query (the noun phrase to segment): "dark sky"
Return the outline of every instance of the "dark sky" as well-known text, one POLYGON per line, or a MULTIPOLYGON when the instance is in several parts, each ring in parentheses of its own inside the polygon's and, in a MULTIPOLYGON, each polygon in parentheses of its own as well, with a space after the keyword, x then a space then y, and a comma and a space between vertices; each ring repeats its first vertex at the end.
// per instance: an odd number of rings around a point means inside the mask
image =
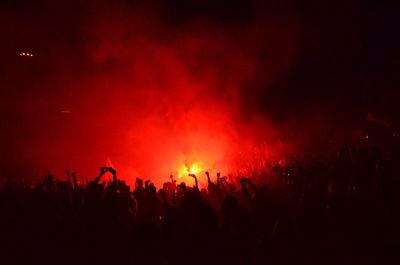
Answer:
MULTIPOLYGON (((182 64, 190 68, 190 80, 198 75, 209 78, 207 82, 215 84, 213 74, 218 73, 218 82, 237 74, 243 74, 243 78, 235 79, 233 86, 240 87, 233 101, 237 104, 240 114, 235 123, 260 115, 266 118, 283 133, 292 130, 303 130, 311 135, 319 134, 318 130, 310 127, 314 120, 329 123, 330 128, 354 127, 362 124, 368 112, 372 112, 386 119, 399 121, 398 99, 400 58, 399 1, 316 1, 312 1, 176 0, 132 1, 48 0, 31 1, 7 0, 0 2, 0 54, 2 62, 0 66, 0 118, 2 126, 1 155, 3 169, 27 168, 28 173, 37 161, 33 158, 53 148, 40 149, 37 145, 47 144, 56 145, 60 140, 79 145, 90 138, 91 132, 79 117, 61 121, 57 111, 65 107, 79 112, 90 121, 96 116, 84 107, 91 95, 98 101, 109 96, 106 91, 99 88, 97 94, 84 85, 93 86, 92 79, 104 78, 108 82, 115 79, 131 83, 131 76, 125 69, 135 66, 135 62, 121 59, 122 50, 142 36, 146 45, 157 42, 179 54, 180 41, 187 57, 197 58, 197 51, 190 50, 190 37, 207 44, 206 53, 201 58, 205 63, 193 64, 189 61, 182 64), (82 139, 75 141, 61 137, 64 126, 83 127, 82 139), (245 66, 249 61, 255 64, 250 77, 245 76, 239 65, 229 68, 236 55, 245 66), (90 49, 105 49, 110 42, 115 46, 110 54, 100 55, 90 49), (31 59, 18 57, 21 51, 31 51, 35 56, 31 59)), ((231 91, 222 84, 222 88, 206 89, 204 100, 214 101, 231 91)), ((95 144, 91 148, 111 148, 106 144, 95 144)), ((141 65, 146 65, 146 59, 139 59, 141 65)), ((229 108, 229 116, 234 114, 233 108, 229 108)), ((116 114, 115 106, 108 111, 116 114)))
POLYGON ((26 48, 42 53, 46 50, 46 60, 53 60, 58 52, 72 51, 76 54, 83 53, 81 44, 84 40, 82 29, 87 17, 95 16, 96 12, 115 6, 125 6, 132 9, 143 8, 155 10, 165 23, 178 27, 199 19, 209 20, 219 24, 229 24, 238 26, 251 20, 256 16, 281 16, 289 20, 294 16, 299 17, 303 24, 299 26, 301 42, 299 58, 288 74, 286 80, 282 80, 283 89, 268 91, 276 95, 281 100, 291 93, 296 99, 284 104, 307 105, 309 100, 316 100, 328 98, 341 98, 347 104, 353 105, 354 101, 362 99, 362 105, 368 108, 385 107, 384 115, 391 115, 393 94, 398 82, 397 76, 399 56, 399 6, 398 1, 277 1, 252 1, 236 0, 232 1, 214 0, 163 0, 147 1, 145 5, 138 1, 91 1, 87 0, 73 1, 49 1, 43 0, 35 1, 7 0, 0 3, 2 18, 2 41, 3 73, 15 59, 14 52, 26 48), (292 82, 303 89, 293 90, 292 82), (323 85, 327 89, 320 89, 323 85))

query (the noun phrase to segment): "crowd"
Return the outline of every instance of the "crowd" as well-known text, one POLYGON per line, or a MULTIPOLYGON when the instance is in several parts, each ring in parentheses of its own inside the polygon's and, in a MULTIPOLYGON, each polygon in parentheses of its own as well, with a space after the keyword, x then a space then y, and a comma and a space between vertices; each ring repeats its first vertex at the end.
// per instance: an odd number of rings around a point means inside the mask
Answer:
POLYGON ((158 190, 150 181, 137 178, 134 188, 117 177, 117 171, 110 167, 101 167, 98 177, 87 183, 79 183, 75 173, 67 170, 65 180, 56 179, 49 175, 37 183, 9 182, 3 183, 0 193, 1 264, 213 264, 385 264, 397 259, 400 242, 400 178, 399 173, 400 151, 394 146, 389 150, 371 146, 360 148, 346 146, 333 153, 329 159, 318 159, 308 155, 290 156, 266 165, 265 171, 255 172, 250 176, 215 176, 205 172, 208 182, 208 187, 198 187, 197 176, 191 175, 196 185, 190 187, 171 178, 158 190), (112 173, 113 179, 106 183, 101 179, 106 172, 112 173))

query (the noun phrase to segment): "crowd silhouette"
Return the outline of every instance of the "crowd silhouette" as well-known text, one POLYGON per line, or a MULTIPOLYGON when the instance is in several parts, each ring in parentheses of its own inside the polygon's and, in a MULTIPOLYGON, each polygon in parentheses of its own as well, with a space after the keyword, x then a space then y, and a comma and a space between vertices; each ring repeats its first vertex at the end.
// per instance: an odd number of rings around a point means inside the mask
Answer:
POLYGON ((371 146, 359 148, 346 146, 333 153, 329 159, 320 159, 307 155, 289 156, 281 160, 266 164, 265 169, 247 176, 215 176, 205 172, 208 183, 207 187, 199 187, 196 175, 190 174, 196 184, 192 188, 183 183, 177 183, 173 176, 159 189, 148 180, 136 179, 135 188, 117 177, 117 171, 111 167, 101 167, 99 175, 87 183, 78 183, 76 174, 67 170, 65 180, 56 179, 49 175, 36 183, 9 181, 2 184, 0 195, 1 260, 6 264, 228 264, 363 264, 386 263, 396 258, 399 249, 400 215, 400 180, 399 175, 400 149, 393 145, 389 150, 371 146), (108 182, 102 182, 102 178, 108 171, 114 177, 108 182))

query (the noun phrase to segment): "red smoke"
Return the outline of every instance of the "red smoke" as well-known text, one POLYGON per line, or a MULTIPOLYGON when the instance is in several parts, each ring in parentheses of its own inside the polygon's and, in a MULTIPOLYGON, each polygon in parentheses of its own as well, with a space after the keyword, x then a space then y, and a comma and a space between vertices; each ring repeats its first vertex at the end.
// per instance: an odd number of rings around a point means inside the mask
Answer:
POLYGON ((251 102, 286 72, 295 59, 297 42, 292 25, 281 16, 267 19, 255 18, 240 24, 220 24, 203 19, 196 19, 180 25, 173 25, 164 21, 160 13, 140 9, 126 11, 122 8, 113 8, 105 10, 96 10, 95 14, 86 16, 81 26, 80 44, 84 53, 60 52, 54 73, 37 86, 47 86, 46 93, 30 98, 29 108, 36 102, 58 102, 52 106, 42 107, 41 111, 54 110, 54 105, 61 110, 47 118, 36 138, 28 140, 25 145, 35 146, 31 151, 41 170, 50 170, 59 174, 66 166, 88 177, 94 176, 98 166, 104 165, 108 158, 116 167, 121 177, 130 181, 139 176, 152 179, 158 185, 171 174, 177 175, 194 164, 202 171, 220 172, 226 174, 240 170, 237 160, 249 160, 259 150, 267 150, 269 155, 281 143, 278 129, 270 123, 268 117, 258 111, 259 106, 251 102), (59 93, 49 93, 50 88, 59 89, 59 93), (68 105, 68 111, 63 110, 68 105))

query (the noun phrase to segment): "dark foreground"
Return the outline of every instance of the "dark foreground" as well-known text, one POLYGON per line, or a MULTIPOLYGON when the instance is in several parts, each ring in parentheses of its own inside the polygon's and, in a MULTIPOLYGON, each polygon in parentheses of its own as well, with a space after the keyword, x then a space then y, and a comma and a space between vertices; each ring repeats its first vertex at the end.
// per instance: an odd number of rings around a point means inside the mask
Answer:
POLYGON ((204 189, 179 185, 172 179, 158 191, 152 184, 139 179, 133 189, 117 179, 115 170, 111 168, 101 168, 99 177, 86 184, 78 183, 75 175, 67 172, 68 180, 60 181, 48 176, 35 185, 5 182, 0 193, 1 264, 225 264, 390 264, 398 262, 400 226, 400 152, 395 148, 384 150, 374 147, 359 148, 345 147, 332 155, 330 159, 322 161, 311 157, 289 157, 282 161, 267 165, 265 172, 256 172, 248 178, 219 177, 213 181, 209 178, 208 187, 204 189), (114 180, 106 184, 101 184, 100 178, 106 172, 112 172, 114 180), (268 184, 259 181, 268 179, 268 184))

